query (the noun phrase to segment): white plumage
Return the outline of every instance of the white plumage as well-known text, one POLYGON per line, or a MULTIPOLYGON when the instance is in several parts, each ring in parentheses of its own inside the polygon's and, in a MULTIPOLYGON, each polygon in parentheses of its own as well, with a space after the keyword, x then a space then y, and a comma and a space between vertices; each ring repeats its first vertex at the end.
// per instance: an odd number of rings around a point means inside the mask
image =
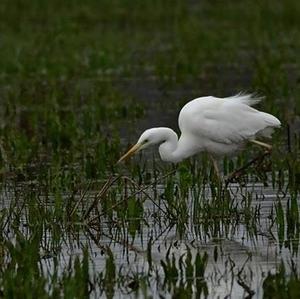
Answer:
POLYGON ((229 155, 240 149, 243 144, 248 141, 252 141, 261 145, 269 147, 267 144, 254 140, 260 137, 270 137, 274 128, 281 126, 280 121, 274 116, 270 114, 256 110, 251 106, 259 102, 261 99, 249 94, 239 94, 235 96, 224 98, 219 98, 210 96, 197 98, 187 103, 181 110, 179 115, 178 122, 181 133, 179 140, 177 135, 172 129, 164 127, 152 128, 145 131, 140 137, 137 143, 123 156, 118 160, 120 161, 145 148, 151 145, 159 144, 159 152, 162 160, 176 163, 199 152, 205 151, 214 156, 218 156, 229 155))

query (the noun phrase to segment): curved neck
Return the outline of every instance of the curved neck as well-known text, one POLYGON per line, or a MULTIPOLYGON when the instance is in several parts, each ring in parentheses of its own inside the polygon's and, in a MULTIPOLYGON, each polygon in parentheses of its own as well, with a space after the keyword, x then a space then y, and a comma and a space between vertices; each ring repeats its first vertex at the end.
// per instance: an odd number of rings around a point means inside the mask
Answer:
POLYGON ((181 135, 179 141, 177 135, 172 129, 168 128, 160 128, 161 138, 161 143, 159 147, 159 151, 161 158, 163 161, 176 163, 181 161, 186 158, 192 155, 196 152, 194 146, 190 146, 193 140, 186 135, 181 135))
POLYGON ((162 142, 159 147, 159 153, 163 161, 172 162, 176 162, 174 158, 173 154, 176 150, 178 146, 178 137, 177 135, 172 129, 168 128, 160 128, 160 130, 162 142))
POLYGON ((187 134, 182 134, 178 141, 178 136, 172 129, 168 128, 159 128, 161 136, 160 137, 161 143, 159 147, 159 151, 161 158, 163 161, 176 163, 181 161, 193 155, 197 152, 203 150, 202 146, 194 143, 194 138, 187 134))

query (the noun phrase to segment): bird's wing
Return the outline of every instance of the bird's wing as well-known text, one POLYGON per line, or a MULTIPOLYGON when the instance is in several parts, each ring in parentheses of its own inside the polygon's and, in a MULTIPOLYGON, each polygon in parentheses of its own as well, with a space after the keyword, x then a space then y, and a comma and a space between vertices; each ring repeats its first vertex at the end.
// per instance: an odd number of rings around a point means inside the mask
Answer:
POLYGON ((262 129, 261 119, 260 119, 258 111, 248 106, 239 104, 232 107, 228 107, 232 105, 223 105, 220 109, 216 110, 208 110, 203 113, 204 125, 197 133, 202 136, 216 142, 228 144, 241 142, 244 140, 254 137, 257 132, 262 129))
POLYGON ((207 98, 206 102, 200 100, 191 102, 190 109, 185 109, 181 116, 181 130, 186 133, 189 132, 203 140, 209 140, 214 142, 228 144, 239 143, 247 139, 253 138, 258 132, 269 126, 274 126, 273 119, 277 119, 271 115, 259 111, 249 106, 249 102, 245 103, 245 101, 249 101, 249 99, 245 99, 242 101, 231 99, 222 99, 210 98, 210 102, 207 98))

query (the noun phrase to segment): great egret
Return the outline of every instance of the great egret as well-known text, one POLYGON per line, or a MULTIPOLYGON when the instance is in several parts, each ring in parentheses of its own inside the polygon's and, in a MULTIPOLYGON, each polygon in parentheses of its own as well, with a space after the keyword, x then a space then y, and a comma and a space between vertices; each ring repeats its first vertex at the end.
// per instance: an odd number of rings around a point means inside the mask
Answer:
POLYGON ((181 133, 179 140, 177 135, 172 129, 165 127, 158 127, 149 129, 143 132, 135 145, 125 154, 119 159, 118 163, 138 152, 152 145, 159 145, 159 153, 162 160, 169 162, 177 163, 200 152, 207 152, 211 155, 214 167, 219 176, 218 166, 215 158, 219 158, 225 155, 229 155, 239 150, 248 141, 270 149, 270 145, 255 139, 259 137, 271 137, 274 128, 280 127, 281 123, 274 115, 259 111, 251 107, 260 101, 260 99, 250 94, 238 94, 234 96, 225 98, 220 98, 209 96, 197 98, 187 103, 181 110, 179 114, 178 122, 181 133))

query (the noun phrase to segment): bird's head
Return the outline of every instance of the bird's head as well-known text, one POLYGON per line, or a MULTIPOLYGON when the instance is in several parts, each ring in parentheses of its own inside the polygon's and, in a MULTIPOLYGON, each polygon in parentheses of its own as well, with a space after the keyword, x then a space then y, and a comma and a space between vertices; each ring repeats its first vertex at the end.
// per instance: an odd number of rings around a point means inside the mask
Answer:
POLYGON ((152 145, 158 144, 163 142, 165 141, 165 137, 162 133, 160 128, 154 128, 146 130, 142 133, 136 144, 129 149, 118 161, 117 163, 118 163, 130 157, 136 153, 152 145))

